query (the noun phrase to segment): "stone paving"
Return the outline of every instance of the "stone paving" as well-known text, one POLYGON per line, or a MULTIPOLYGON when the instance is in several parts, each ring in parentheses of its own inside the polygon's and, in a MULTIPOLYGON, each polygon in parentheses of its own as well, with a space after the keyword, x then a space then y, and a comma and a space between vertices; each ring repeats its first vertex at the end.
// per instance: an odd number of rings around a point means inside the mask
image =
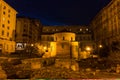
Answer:
POLYGON ((34 72, 31 76, 32 79, 39 78, 48 78, 52 79, 50 78, 55 79, 53 78, 57 79, 55 78, 60 79, 101 79, 106 78, 107 79, 116 78, 120 78, 120 74, 112 73, 102 72, 88 71, 80 71, 78 72, 74 71, 64 68, 58 68, 53 66, 51 67, 47 67, 40 70, 38 70, 34 71, 34 72))
MULTIPOLYGON (((52 79, 104 79, 102 78, 109 79, 120 78, 120 73, 112 72, 102 71, 98 69, 96 70, 94 70, 90 68, 85 68, 87 69, 80 68, 79 71, 73 71, 72 69, 68 69, 64 67, 57 67, 53 65, 51 66, 46 66, 42 67, 39 69, 32 69, 27 67, 27 64, 25 67, 25 64, 20 63, 18 59, 19 64, 12 64, 17 62, 13 60, 8 60, 8 62, 6 61, 7 60, 2 58, 0 61, 1 64, 2 62, 2 69, 0 69, 4 71, 3 72, 5 75, 6 73, 5 78, 12 79, 32 79, 30 80, 36 79, 40 79, 38 78, 43 79, 43 78, 47 79, 45 78, 52 79)), ((2 78, 0 78, 0 79, 4 79, 2 78)))

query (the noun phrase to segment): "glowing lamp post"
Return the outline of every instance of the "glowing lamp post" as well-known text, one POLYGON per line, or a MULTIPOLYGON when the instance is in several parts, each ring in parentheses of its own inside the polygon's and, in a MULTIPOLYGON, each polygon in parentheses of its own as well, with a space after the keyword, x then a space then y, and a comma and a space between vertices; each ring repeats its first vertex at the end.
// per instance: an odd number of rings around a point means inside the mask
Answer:
POLYGON ((98 54, 100 54, 100 52, 103 47, 101 44, 98 46, 98 54))
POLYGON ((34 45, 35 44, 31 44, 32 48, 34 45))
POLYGON ((87 57, 90 57, 90 53, 91 49, 90 47, 86 47, 87 55, 87 57))
POLYGON ((48 47, 44 46, 43 48, 45 52, 48 52, 48 47))
POLYGON ((48 48, 46 47, 42 48, 45 50, 48 48))
POLYGON ((100 45, 99 44, 99 48, 102 48, 104 46, 100 45))
POLYGON ((91 51, 91 48, 90 47, 86 47, 87 52, 88 51, 91 51))

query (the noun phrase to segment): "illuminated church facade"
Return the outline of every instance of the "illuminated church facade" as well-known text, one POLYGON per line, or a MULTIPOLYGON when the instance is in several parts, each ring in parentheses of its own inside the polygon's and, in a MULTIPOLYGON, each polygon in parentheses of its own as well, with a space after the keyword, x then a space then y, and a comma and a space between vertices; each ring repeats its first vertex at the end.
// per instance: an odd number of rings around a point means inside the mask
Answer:
POLYGON ((93 50, 94 46, 94 43, 91 37, 92 37, 90 33, 90 29, 89 31, 88 27, 82 26, 75 26, 77 27, 73 26, 48 26, 46 27, 47 26, 43 27, 42 31, 41 40, 41 45, 42 45, 44 50, 45 50, 46 55, 43 56, 45 56, 49 55, 49 57, 65 58, 73 58, 77 59, 84 56, 83 55, 83 54, 87 54, 84 57, 86 58, 90 56, 90 54, 93 50), (85 50, 88 48, 89 48, 89 50, 85 50))

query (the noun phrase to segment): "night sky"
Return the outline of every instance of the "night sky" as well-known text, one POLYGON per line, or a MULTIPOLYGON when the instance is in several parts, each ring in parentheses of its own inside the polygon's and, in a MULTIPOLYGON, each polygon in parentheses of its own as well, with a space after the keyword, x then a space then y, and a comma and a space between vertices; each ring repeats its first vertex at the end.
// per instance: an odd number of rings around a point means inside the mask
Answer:
POLYGON ((17 10, 18 13, 17 16, 25 16, 27 17, 40 19, 41 23, 44 25, 88 25, 92 19, 100 10, 101 9, 112 0, 5 0, 7 3, 17 10))

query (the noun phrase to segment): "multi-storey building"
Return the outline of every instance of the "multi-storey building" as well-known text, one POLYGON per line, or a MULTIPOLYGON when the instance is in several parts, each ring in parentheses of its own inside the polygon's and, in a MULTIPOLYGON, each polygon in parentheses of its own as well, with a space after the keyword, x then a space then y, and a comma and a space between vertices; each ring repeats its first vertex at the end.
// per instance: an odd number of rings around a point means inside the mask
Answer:
POLYGON ((80 42, 79 45, 81 46, 81 50, 84 50, 86 46, 89 46, 93 48, 94 47, 93 38, 91 33, 91 29, 89 27, 85 26, 44 26, 42 30, 43 34, 42 32, 41 39, 43 41, 54 41, 53 36, 52 34, 58 32, 65 30, 71 32, 75 33, 76 34, 75 39, 76 41, 80 42))
POLYGON ((40 39, 40 34, 42 26, 42 25, 39 20, 31 18, 22 17, 18 17, 16 23, 16 32, 15 37, 16 45, 16 49, 24 49, 25 47, 25 46, 33 44, 39 41, 40 39))
POLYGON ((14 9, 3 0, 0 0, 0 52, 5 53, 10 53, 15 51, 15 43, 14 39, 16 38, 14 38, 15 32, 16 18, 17 11, 16 13, 16 10, 14 9))
MULTIPOLYGON (((76 40, 76 45, 81 49, 78 51, 86 51, 87 46, 88 47, 91 48, 92 51, 94 48, 94 43, 92 38, 91 31, 89 28, 90 27, 84 26, 45 26, 42 28, 42 32, 41 39, 42 43, 47 43, 43 45, 51 46, 47 44, 52 41, 53 41, 57 42, 56 45, 58 42, 59 40, 58 39, 62 40, 60 41, 64 41, 65 39, 71 42, 75 42, 76 40), (56 33, 57 34, 60 34, 58 35, 57 36, 56 38, 56 33)), ((61 49, 59 48, 61 47, 57 48, 57 49, 61 49)), ((64 52, 66 51, 68 50, 64 50, 64 52)), ((56 50, 59 51, 61 50, 56 50)))
POLYGON ((119 39, 120 41, 120 25, 119 27, 120 23, 120 0, 111 0, 111 2, 102 9, 101 10, 93 19, 90 24, 91 28, 93 32, 94 38, 97 45, 97 46, 103 43, 103 42, 107 44, 105 45, 110 45, 113 43, 111 42, 118 41, 120 42, 119 39))

